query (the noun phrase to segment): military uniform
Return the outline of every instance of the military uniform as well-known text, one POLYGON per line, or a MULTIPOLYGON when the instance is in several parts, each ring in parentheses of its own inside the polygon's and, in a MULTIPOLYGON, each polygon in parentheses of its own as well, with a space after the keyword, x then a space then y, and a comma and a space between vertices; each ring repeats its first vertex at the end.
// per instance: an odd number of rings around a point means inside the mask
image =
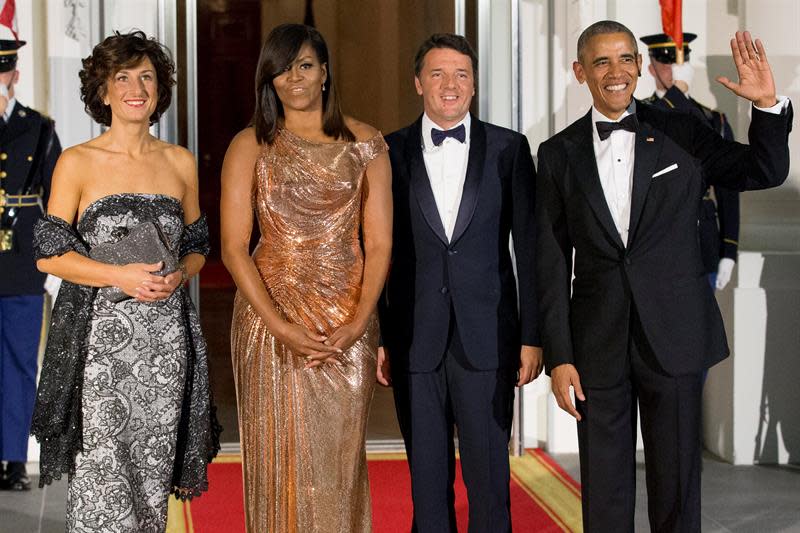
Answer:
MULTIPOLYGON (((701 202, 700 218, 698 222, 698 227, 702 258, 705 272, 711 276, 716 276, 720 258, 737 259, 740 218, 739 193, 720 187, 707 187, 701 202)), ((719 111, 711 109, 688 97, 677 87, 673 86, 660 98, 656 93, 643 101, 661 107, 675 109, 693 114, 705 122, 715 131, 727 140, 734 140, 733 132, 724 114, 719 111)), ((656 34, 642 37, 641 40, 647 45, 651 59, 666 64, 674 63, 676 59, 675 44, 666 34, 656 34)), ((697 37, 694 33, 684 33, 684 59, 688 61, 691 50, 688 44, 697 37)))
MULTIPOLYGON (((33 256, 32 230, 47 201, 52 173, 61 149, 52 120, 10 98, 5 115, 0 120, 0 237, 0 352, 0 460, 7 462, 0 488, 20 490, 30 487, 23 468, 26 461, 29 431, 35 396, 38 351, 41 334, 45 275, 37 270, 33 256)), ((15 44, 14 53, 21 43, 13 41, 0 41, 0 67, 0 73, 15 69, 15 54, 12 69, 8 69, 8 43, 15 44)))

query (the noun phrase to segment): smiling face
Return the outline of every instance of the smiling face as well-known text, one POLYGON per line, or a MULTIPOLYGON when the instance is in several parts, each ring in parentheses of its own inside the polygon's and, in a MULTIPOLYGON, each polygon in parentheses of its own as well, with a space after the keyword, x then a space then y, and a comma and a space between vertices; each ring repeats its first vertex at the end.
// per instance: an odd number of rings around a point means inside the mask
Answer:
POLYGON ((112 75, 106 83, 106 90, 103 99, 104 104, 110 106, 112 118, 112 125, 115 121, 132 122, 144 122, 149 124, 151 116, 156 109, 158 98, 158 84, 155 69, 149 57, 145 56, 137 65, 121 69, 112 75))
POLYGON ((586 83, 592 95, 594 107, 608 118, 617 119, 630 105, 640 71, 642 60, 641 55, 637 54, 629 36, 624 33, 595 34, 586 45, 579 60, 573 63, 573 70, 577 80, 581 83, 586 83))
POLYGON ((322 110, 322 87, 327 78, 327 65, 321 64, 312 46, 307 43, 301 47, 295 60, 280 74, 273 79, 273 86, 278 97, 284 107, 284 111, 291 110, 303 111, 316 110, 322 110))
POLYGON ((422 96, 424 109, 429 118, 442 128, 448 129, 460 122, 469 111, 472 98, 475 93, 473 66, 470 57, 450 48, 433 48, 425 55, 420 73, 415 79, 415 84, 418 94, 422 96))

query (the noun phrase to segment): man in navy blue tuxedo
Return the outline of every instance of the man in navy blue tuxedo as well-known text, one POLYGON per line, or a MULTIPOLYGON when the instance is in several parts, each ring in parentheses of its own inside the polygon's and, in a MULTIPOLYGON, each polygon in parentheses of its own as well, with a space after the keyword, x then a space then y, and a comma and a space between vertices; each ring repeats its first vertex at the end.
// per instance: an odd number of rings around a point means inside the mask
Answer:
MULTIPOLYGON (((522 134, 481 121, 468 112, 475 90, 476 55, 463 36, 436 33, 423 43, 415 59, 415 86, 423 101, 424 113, 415 123, 387 136, 393 172, 394 223, 392 264, 381 306, 381 325, 384 348, 378 362, 390 359, 396 406, 410 464, 415 531, 440 533, 455 530, 453 481, 455 476, 454 425, 457 429, 462 472, 469 496, 469 532, 510 532, 508 439, 510 434, 514 388, 532 381, 542 370, 534 281, 534 211, 535 172, 528 142, 522 134), (513 261, 508 237, 513 237, 513 261)), ((378 378, 387 385, 387 374, 378 378)))

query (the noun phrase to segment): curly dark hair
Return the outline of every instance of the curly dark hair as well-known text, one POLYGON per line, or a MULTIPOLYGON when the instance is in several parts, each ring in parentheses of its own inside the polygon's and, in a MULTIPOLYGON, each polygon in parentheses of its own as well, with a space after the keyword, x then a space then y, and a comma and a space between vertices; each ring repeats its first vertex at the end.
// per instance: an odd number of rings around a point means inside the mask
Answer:
POLYGON ((110 107, 104 104, 103 100, 109 79, 120 70, 136 66, 147 56, 152 63, 156 74, 158 90, 158 98, 156 108, 150 118, 150 124, 157 122, 170 105, 172 96, 172 88, 175 84, 175 65, 167 48, 154 39, 148 39, 143 31, 138 30, 123 34, 116 32, 94 47, 91 54, 82 60, 83 69, 79 73, 81 84, 81 99, 84 103, 86 112, 97 122, 110 127, 112 118, 110 107))

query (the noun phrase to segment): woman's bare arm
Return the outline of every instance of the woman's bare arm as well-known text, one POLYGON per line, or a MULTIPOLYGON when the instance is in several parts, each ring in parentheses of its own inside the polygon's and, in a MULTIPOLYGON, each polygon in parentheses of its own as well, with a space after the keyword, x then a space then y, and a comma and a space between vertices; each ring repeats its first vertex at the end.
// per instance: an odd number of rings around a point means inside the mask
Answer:
MULTIPOLYGON (((344 350, 350 347, 364 332, 375 309, 384 284, 389 265, 392 243, 392 220, 391 167, 388 154, 382 153, 367 165, 364 183, 364 193, 365 199, 362 218, 362 230, 365 259, 361 296, 352 322, 343 326, 331 335, 326 342, 344 350)), ((369 128, 372 135, 377 134, 376 130, 369 128)))
MULTIPOLYGON (((68 252, 60 256, 39 259, 36 266, 39 270, 74 283, 96 287, 115 286, 121 288, 128 296, 139 297, 138 288, 146 281, 158 284, 163 278, 150 274, 161 267, 160 263, 152 265, 132 264, 123 266, 111 265, 92 260, 75 252, 68 252)), ((58 217, 70 224, 74 222, 81 199, 83 170, 91 163, 80 147, 75 147, 64 151, 58 161, 52 177, 52 187, 47 208, 48 214, 58 217)))
POLYGON ((249 245, 253 222, 252 195, 256 162, 261 150, 252 127, 239 133, 232 141, 226 153, 222 169, 221 208, 221 233, 223 262, 233 278, 239 290, 273 335, 297 355, 305 357, 323 354, 329 355, 339 350, 322 343, 326 339, 300 326, 286 322, 276 310, 249 252, 249 245))

